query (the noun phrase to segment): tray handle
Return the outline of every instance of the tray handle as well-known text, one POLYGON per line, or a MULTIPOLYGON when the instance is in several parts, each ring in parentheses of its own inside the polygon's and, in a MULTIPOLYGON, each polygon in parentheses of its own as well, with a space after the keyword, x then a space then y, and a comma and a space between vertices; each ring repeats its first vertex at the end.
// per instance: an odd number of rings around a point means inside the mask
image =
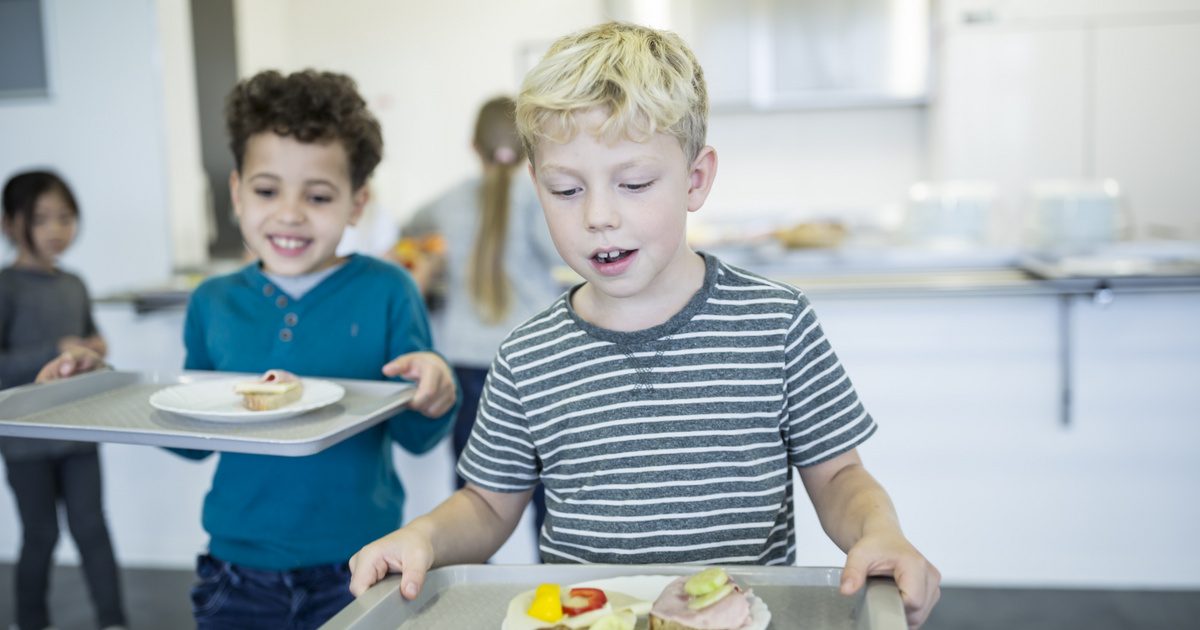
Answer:
POLYGON ((897 585, 892 578, 873 577, 868 579, 854 611, 855 630, 907 630, 908 627, 903 605, 897 585))

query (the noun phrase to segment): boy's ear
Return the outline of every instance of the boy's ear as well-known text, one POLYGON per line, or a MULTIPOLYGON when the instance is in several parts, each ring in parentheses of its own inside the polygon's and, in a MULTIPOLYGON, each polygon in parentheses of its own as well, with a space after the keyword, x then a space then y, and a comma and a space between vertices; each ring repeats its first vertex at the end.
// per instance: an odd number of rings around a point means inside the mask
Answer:
POLYGON ((230 171, 229 187, 232 205, 236 215, 240 219, 242 214, 242 210, 240 204, 240 176, 236 168, 230 171))
POLYGON ((356 225, 362 216, 366 205, 370 199, 370 189, 368 185, 364 183, 361 187, 353 192, 353 206, 348 222, 351 226, 356 225))
POLYGON ((694 212, 700 209, 704 203, 711 189, 717 170, 717 156, 714 148, 710 146, 704 146, 691 165, 689 174, 688 211, 694 212))

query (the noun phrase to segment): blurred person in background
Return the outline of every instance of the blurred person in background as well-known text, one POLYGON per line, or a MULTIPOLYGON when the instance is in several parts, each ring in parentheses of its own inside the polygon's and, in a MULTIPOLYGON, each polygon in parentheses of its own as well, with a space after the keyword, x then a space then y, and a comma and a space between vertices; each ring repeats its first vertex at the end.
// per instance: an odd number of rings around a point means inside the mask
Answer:
MULTIPOLYGON (((514 100, 503 95, 485 102, 477 115, 472 145, 481 163, 481 173, 458 184, 421 209, 405 227, 391 257, 410 268, 430 305, 435 346, 450 361, 464 394, 452 437, 457 459, 470 437, 488 368, 505 335, 563 292, 551 273, 562 263, 551 239, 537 196, 522 168, 526 163, 524 149, 516 129, 514 100)), ((545 504, 541 486, 534 495, 535 536, 544 522, 545 504)), ((461 488, 465 481, 456 474, 456 487, 461 488)))
MULTIPOLYGON (((58 260, 76 238, 80 214, 75 198, 64 179, 48 171, 29 171, 10 177, 3 190, 3 232, 17 250, 16 260, 0 272, 0 390, 34 382, 42 366, 55 358, 87 364, 89 368, 100 362, 108 349, 92 318, 90 296, 81 278, 58 267, 58 260)), ((58 502, 65 507, 68 526, 78 549, 100 628, 121 628, 126 622, 115 559, 103 510, 99 452, 95 443, 26 438, 2 437, 0 445, 22 525, 22 544, 16 570, 16 625, 22 630, 39 630, 51 626, 47 601, 53 556, 59 533, 58 502)))

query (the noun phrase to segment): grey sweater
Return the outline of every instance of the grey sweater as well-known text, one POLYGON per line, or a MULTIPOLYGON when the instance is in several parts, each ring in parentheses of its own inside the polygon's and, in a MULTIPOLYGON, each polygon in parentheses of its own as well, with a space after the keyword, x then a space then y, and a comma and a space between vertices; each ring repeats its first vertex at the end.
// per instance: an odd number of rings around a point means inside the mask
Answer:
POLYGON ((512 329, 554 301, 563 291, 553 279, 552 269, 563 264, 552 241, 535 192, 528 178, 519 173, 513 179, 510 195, 510 211, 505 242, 504 265, 513 293, 510 311, 504 321, 493 324, 484 322, 476 310, 468 289, 470 260, 479 226, 481 179, 473 178, 460 183, 420 210, 402 232, 406 237, 440 233, 446 240, 445 283, 444 305, 430 314, 435 346, 452 365, 485 369, 490 365, 500 343, 512 329))
MULTIPOLYGON (((58 355, 58 341, 65 336, 88 337, 98 332, 91 314, 91 302, 85 286, 79 276, 59 270, 51 272, 11 267, 0 270, 0 390, 32 383, 41 367, 58 355)), ((52 440, 3 437, 0 441, 0 453, 9 461, 55 456, 95 450, 95 444, 52 440)))

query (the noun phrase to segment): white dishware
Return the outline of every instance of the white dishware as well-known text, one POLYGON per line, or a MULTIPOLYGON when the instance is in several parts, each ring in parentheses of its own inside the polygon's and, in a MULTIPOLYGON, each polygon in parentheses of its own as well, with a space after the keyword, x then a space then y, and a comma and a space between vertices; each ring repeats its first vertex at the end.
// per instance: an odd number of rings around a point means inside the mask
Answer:
POLYGON ((235 393, 234 386, 247 378, 206 380, 164 388, 151 395, 149 402, 156 409, 206 421, 227 422, 256 422, 287 418, 325 407, 341 400, 346 393, 342 386, 326 380, 306 378, 302 379, 304 389, 299 400, 276 409, 261 411, 251 411, 244 406, 242 395, 235 393))

